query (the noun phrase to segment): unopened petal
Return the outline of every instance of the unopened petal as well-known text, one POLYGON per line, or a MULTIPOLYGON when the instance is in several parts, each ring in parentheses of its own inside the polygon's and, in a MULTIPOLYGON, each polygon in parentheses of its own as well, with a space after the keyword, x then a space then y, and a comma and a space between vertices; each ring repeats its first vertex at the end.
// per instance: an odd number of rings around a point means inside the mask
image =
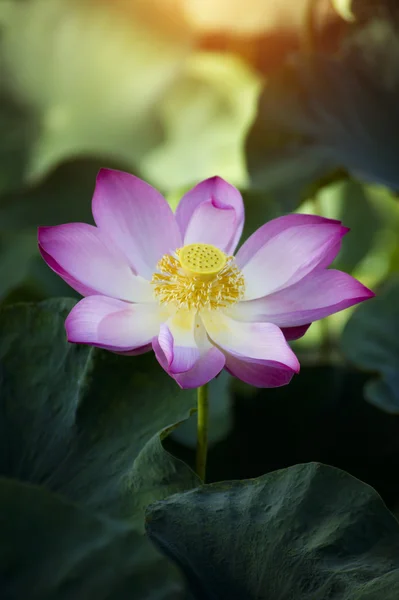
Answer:
POLYGON ((95 227, 84 223, 71 223, 52 227, 40 227, 38 235, 39 247, 43 257, 52 270, 58 274, 72 287, 84 295, 101 294, 124 300, 148 302, 154 301, 153 291, 150 283, 142 278, 134 275, 125 258, 121 252, 111 244, 104 234, 95 227))
POLYGON ((101 169, 98 175, 92 205, 93 215, 97 225, 125 255, 130 266, 139 274, 149 279, 155 270, 157 262, 165 254, 173 253, 183 242, 172 210, 161 194, 149 184, 130 174, 119 171, 107 169, 101 169))
POLYGON ((297 358, 287 343, 282 331, 275 325, 271 323, 257 323, 237 321, 221 313, 209 312, 203 315, 203 321, 208 335, 214 343, 222 349, 232 354, 237 354, 250 359, 258 359, 280 363, 293 371, 298 372, 300 367, 297 358))
POLYGON ((244 221, 244 204, 240 193, 236 188, 219 177, 213 177, 202 182, 183 196, 176 210, 176 218, 184 240, 184 244, 199 243, 205 243, 215 245, 227 253, 232 253, 237 245, 242 232, 244 221))
POLYGON ((327 270, 323 269, 312 272, 303 279, 290 286, 265 297, 246 302, 240 302, 232 308, 230 313, 233 317, 241 320, 257 322, 262 321, 274 323, 281 327, 291 327, 305 326, 312 322, 345 309, 356 304, 373 297, 374 293, 350 275, 337 270, 327 270))
POLYGON ((324 223, 313 223, 287 228, 269 239, 255 253, 242 268, 240 251, 237 255, 237 264, 241 268, 245 281, 245 293, 244 300, 256 299, 291 285, 302 279, 314 269, 324 267, 333 259, 339 249, 342 237, 347 230, 337 223, 328 221, 324 223))
POLYGON ((89 344, 123 352, 136 350, 140 351, 151 342, 154 336, 158 334, 162 320, 162 316, 156 304, 132 304, 104 296, 95 295, 84 298, 73 308, 66 321, 66 328, 68 341, 78 343, 89 344))

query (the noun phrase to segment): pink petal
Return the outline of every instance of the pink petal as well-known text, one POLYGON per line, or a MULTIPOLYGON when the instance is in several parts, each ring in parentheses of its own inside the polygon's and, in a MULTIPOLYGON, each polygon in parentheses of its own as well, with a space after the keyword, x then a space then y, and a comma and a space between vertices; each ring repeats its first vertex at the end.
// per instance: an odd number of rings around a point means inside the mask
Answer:
POLYGON ((243 268, 248 261, 269 241, 277 235, 288 229, 304 225, 333 224, 341 227, 341 222, 336 220, 328 219, 319 216, 304 214, 290 214, 273 219, 257 229, 245 242, 236 254, 236 260, 239 267, 243 268))
POLYGON ((142 351, 144 346, 148 345, 159 331, 161 323, 161 314, 156 304, 132 304, 103 296, 96 295, 83 298, 72 310, 66 320, 66 328, 68 341, 78 343, 88 344, 123 352, 135 350, 142 351))
POLYGON ((153 301, 153 291, 150 283, 142 278, 134 275, 122 253, 110 244, 109 240, 94 226, 83 223, 71 223, 52 227, 40 227, 38 233, 39 247, 43 257, 52 270, 58 274, 72 287, 82 294, 101 294, 129 301, 153 301))
POLYGON ((39 243, 39 251, 42 257, 49 267, 63 279, 70 287, 74 289, 79 293, 84 296, 94 295, 98 293, 96 290, 85 285, 73 277, 64 269, 46 252, 43 249, 39 243))
POLYGON ((305 326, 309 323, 345 309, 353 305, 373 297, 374 293, 348 274, 337 270, 317 270, 309 274, 305 278, 290 286, 265 297, 246 302, 241 302, 234 306, 231 313, 235 318, 247 321, 276 323, 279 327, 292 327, 305 326))
POLYGON ((209 312, 202 315, 204 325, 209 336, 216 345, 231 354, 237 354, 243 358, 277 362, 298 373, 300 366, 297 358, 287 343, 282 331, 275 325, 271 323, 257 323, 237 321, 221 313, 209 312))
POLYGON ((98 175, 92 205, 93 215, 97 225, 125 255, 131 267, 142 276, 150 279, 160 258, 165 254, 173 253, 176 249, 182 245, 182 239, 172 210, 161 194, 151 186, 133 175, 119 171, 107 169, 101 169, 98 175))
POLYGON ((158 341, 167 361, 168 373, 173 374, 184 373, 192 368, 200 357, 200 351, 195 338, 195 330, 196 316, 194 312, 185 311, 181 311, 161 326, 158 341))
POLYGON ((267 241, 242 267, 240 253, 237 254, 237 264, 241 268, 245 281, 245 300, 256 299, 293 284, 300 280, 316 268, 325 267, 335 256, 340 246, 341 239, 347 230, 336 223, 327 221, 327 223, 301 225, 285 229, 267 241))
POLYGON ((247 359, 236 355, 226 354, 226 369, 229 373, 250 385, 261 388, 266 388, 279 387, 288 384, 291 380, 294 374, 293 370, 278 362, 252 359, 247 359))
POLYGON ((217 376, 223 368, 225 364, 225 357, 223 353, 215 347, 211 346, 203 353, 191 369, 183 373, 174 374, 169 371, 168 366, 168 362, 157 338, 153 339, 153 348, 156 356, 159 362, 166 372, 173 377, 181 388, 186 389, 196 388, 207 383, 217 376))
POLYGON ((218 247, 227 253, 233 253, 240 238, 244 222, 244 207, 241 195, 237 189, 219 177, 213 177, 202 182, 183 196, 176 210, 176 219, 184 240, 184 244, 199 243, 207 243, 218 247))

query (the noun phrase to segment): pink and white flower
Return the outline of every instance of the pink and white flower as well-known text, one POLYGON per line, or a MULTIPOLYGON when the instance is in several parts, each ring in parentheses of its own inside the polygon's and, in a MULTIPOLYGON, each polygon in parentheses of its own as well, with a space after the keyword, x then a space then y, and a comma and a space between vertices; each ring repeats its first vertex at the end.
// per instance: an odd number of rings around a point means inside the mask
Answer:
POLYGON ((137 354, 153 349, 161 366, 183 388, 193 388, 207 383, 224 368, 233 375, 256 387, 273 387, 287 384, 299 369, 299 361, 286 341, 302 337, 312 322, 372 297, 373 293, 348 274, 327 268, 338 253, 343 235, 348 231, 340 222, 312 215, 294 214, 275 219, 260 227, 232 257, 240 238, 244 222, 244 205, 239 191, 218 176, 205 180, 183 196, 174 214, 161 194, 145 182, 127 173, 102 168, 98 176, 92 204, 95 226, 79 223, 39 228, 39 248, 46 263, 73 288, 85 297, 73 308, 65 323, 69 342, 89 344, 120 353, 137 354))

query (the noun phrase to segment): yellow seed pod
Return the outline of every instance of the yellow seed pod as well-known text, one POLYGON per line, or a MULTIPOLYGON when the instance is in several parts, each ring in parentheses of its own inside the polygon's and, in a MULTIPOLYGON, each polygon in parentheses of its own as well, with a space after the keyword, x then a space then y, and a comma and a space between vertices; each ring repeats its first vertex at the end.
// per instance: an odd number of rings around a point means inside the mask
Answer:
POLYGON ((187 274, 194 276, 203 276, 207 277, 219 273, 225 266, 227 262, 227 257, 223 251, 212 245, 200 243, 195 244, 190 244, 185 246, 178 251, 178 257, 181 265, 187 274))

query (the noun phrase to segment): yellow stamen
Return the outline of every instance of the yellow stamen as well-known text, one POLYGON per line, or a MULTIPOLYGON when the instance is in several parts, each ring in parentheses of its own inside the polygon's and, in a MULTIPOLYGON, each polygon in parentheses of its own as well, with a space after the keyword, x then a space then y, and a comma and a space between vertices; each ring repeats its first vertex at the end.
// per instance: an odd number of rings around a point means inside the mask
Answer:
POLYGON ((227 256, 220 250, 212 245, 204 244, 191 244, 176 250, 175 256, 164 255, 157 265, 158 272, 154 273, 152 279, 155 293, 161 304, 172 304, 178 309, 218 309, 234 304, 242 298, 244 293, 244 277, 236 265, 233 257, 227 256))

